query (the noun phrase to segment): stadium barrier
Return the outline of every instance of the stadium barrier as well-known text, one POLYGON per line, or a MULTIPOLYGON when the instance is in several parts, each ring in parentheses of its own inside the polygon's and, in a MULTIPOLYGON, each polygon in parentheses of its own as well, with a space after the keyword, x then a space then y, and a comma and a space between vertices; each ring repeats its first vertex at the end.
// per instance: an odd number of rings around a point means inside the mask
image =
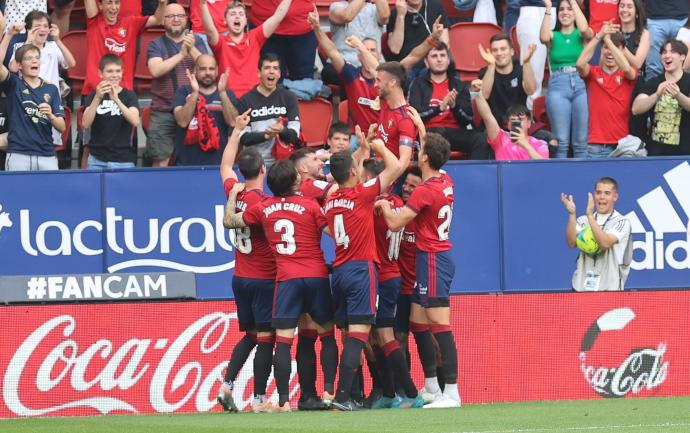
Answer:
MULTIPOLYGON (((2 372, 2 398, 0 417, 94 415, 101 414, 199 412, 220 410, 214 399, 232 347, 243 336, 238 332, 234 301, 152 302, 26 306, 0 306, 0 315, 4 335, 0 357, 2 372)), ((651 291, 645 292, 458 295, 451 297, 452 323, 459 354, 459 384, 463 403, 568 399, 624 398, 690 395, 690 291, 651 291)), ((234 398, 240 408, 247 408, 253 388, 251 355, 235 383, 234 398)), ((420 388, 424 381, 413 341, 410 337, 413 377, 420 388)), ((290 388, 294 408, 299 394, 294 362, 290 388)), ((268 395, 277 398, 273 376, 269 380, 268 395)), ((320 370, 318 389, 323 390, 320 370)))
MULTIPOLYGON (((574 194, 580 214, 596 179, 611 175, 619 181, 621 196, 615 208, 632 218, 635 253, 628 289, 690 288, 690 248, 688 224, 690 213, 690 166, 685 159, 650 158, 635 160, 461 163, 451 162, 446 168, 456 184, 456 200, 450 233, 457 272, 452 287, 452 293, 568 291, 577 251, 566 248, 564 237, 566 214, 560 201, 560 192, 574 194)), ((94 274, 122 272, 192 272, 196 274, 197 299, 226 299, 232 297, 229 285, 235 260, 230 232, 221 227, 225 200, 216 168, 172 168, 163 170, 79 171, 44 173, 0 173, 0 275, 94 274)), ((333 242, 324 236, 323 245, 327 258, 332 258, 333 242)))

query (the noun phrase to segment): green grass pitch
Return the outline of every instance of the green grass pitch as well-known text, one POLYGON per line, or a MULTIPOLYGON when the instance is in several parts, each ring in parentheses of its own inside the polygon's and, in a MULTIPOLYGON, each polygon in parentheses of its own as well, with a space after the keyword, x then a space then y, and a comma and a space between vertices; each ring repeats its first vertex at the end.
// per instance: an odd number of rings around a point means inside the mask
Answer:
POLYGON ((433 432, 500 433, 575 433, 579 432, 618 433, 690 432, 690 397, 676 397, 671 398, 623 399, 487 404, 483 405, 466 405, 459 409, 429 410, 420 409, 364 411, 353 413, 319 412, 295 412, 288 414, 225 414, 221 413, 162 415, 139 415, 14 419, 0 420, 0 432, 25 433, 111 433, 171 433, 240 432, 354 432, 361 433, 400 432, 429 433, 433 432))

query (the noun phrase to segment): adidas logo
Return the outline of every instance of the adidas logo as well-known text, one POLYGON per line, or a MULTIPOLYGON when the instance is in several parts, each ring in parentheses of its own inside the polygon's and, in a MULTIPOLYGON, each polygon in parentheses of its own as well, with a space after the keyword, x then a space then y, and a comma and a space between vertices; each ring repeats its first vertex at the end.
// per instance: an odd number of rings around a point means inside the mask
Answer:
POLYGON ((641 221, 637 212, 633 211, 625 216, 631 221, 632 234, 636 235, 633 244, 634 253, 639 249, 642 253, 641 257, 634 257, 631 268, 635 270, 661 270, 667 267, 679 270, 685 270, 690 269, 690 223, 687 219, 690 215, 690 164, 686 161, 665 173, 663 176, 671 193, 670 198, 663 186, 659 186, 637 199, 638 204, 652 231, 648 231, 641 221), (685 224, 673 204, 672 199, 676 201, 685 214, 685 224))

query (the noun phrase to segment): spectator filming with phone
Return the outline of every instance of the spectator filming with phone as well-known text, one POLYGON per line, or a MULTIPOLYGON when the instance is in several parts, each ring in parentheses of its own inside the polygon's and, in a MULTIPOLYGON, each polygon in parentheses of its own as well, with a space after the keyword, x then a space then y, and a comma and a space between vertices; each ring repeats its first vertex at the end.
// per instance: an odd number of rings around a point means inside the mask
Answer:
POLYGON ((528 134, 532 124, 531 112, 524 105, 515 105, 508 108, 506 115, 506 121, 509 131, 502 129, 492 112, 487 100, 480 93, 476 99, 477 107, 486 128, 488 145, 494 150, 496 160, 516 160, 549 159, 549 149, 547 143, 528 134))

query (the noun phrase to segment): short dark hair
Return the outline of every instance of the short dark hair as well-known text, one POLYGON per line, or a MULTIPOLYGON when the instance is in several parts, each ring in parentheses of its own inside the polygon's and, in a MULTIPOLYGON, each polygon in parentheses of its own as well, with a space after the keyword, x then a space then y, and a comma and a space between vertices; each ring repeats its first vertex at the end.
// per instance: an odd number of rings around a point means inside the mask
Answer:
POLYGON ((610 35, 610 39, 613 44, 617 47, 623 49, 626 45, 626 41, 625 37, 623 33, 619 31, 616 32, 610 35))
POLYGON ((428 165, 434 170, 438 170, 450 159, 450 144, 443 136, 437 133, 429 132, 426 138, 426 142, 423 148, 423 154, 426 154, 428 158, 428 165))
POLYGON ((688 53, 688 49, 687 45, 683 42, 674 38, 670 38, 663 43, 660 49, 660 53, 664 53, 663 52, 665 48, 669 43, 671 46, 671 51, 682 55, 687 57, 688 53))
POLYGON ((259 175, 261 168, 265 164, 262 156, 255 148, 251 147, 242 150, 239 155, 237 164, 240 172, 245 179, 249 180, 256 179, 259 175))
POLYGON ((280 66, 280 59, 276 54, 271 52, 269 52, 261 54, 260 58, 258 62, 258 66, 259 70, 261 69, 264 63, 269 62, 278 62, 280 66))
POLYGON ((15 62, 20 63, 21 63, 25 56, 29 51, 35 51, 39 53, 39 58, 41 52, 39 48, 36 46, 32 44, 25 44, 15 51, 15 62))
POLYGON ((415 164, 415 165, 410 166, 405 172, 403 176, 403 180, 404 179, 410 174, 417 177, 422 178, 422 174, 421 170, 419 166, 415 164))
POLYGON ((514 48, 511 40, 510 37, 505 34, 502 33, 496 34, 490 38, 489 46, 495 42, 501 41, 505 41, 504 40, 508 42, 510 48, 514 48))
POLYGON ((398 82, 401 88, 405 88, 405 84, 407 77, 406 71, 402 65, 399 62, 391 61, 382 63, 377 66, 376 70, 385 72, 393 76, 398 82))
POLYGON ((106 68, 105 67, 111 64, 115 64, 121 66, 122 66, 122 59, 119 57, 113 54, 106 54, 100 59, 99 64, 99 70, 102 71, 106 68))
POLYGON ((38 10, 32 10, 26 15, 25 20, 25 27, 27 31, 33 27, 33 22, 38 20, 45 19, 48 21, 48 27, 52 24, 50 16, 45 12, 38 10))
POLYGON ((513 105, 512 105, 507 109, 505 118, 507 119, 511 116, 519 116, 525 114, 528 118, 532 119, 532 115, 530 111, 525 105, 519 104, 515 104, 513 105))
POLYGON ((327 138, 330 139, 334 136, 335 133, 339 133, 350 136, 350 130, 348 125, 344 123, 339 121, 340 122, 333 123, 329 129, 327 138))
POLYGON ((351 153, 346 150, 345 151, 337 152, 330 156, 330 172, 338 184, 341 184, 347 181, 349 177, 350 170, 354 162, 351 153))
POLYGON ((617 182, 614 178, 605 176, 597 180, 595 184, 595 189, 598 184, 607 184, 612 185, 615 191, 618 191, 618 186, 617 182))
POLYGON ((311 148, 307 147, 303 147, 296 150, 290 155, 289 160, 293 162, 293 164, 297 165, 299 161, 300 161, 308 155, 315 153, 315 150, 311 148))
POLYGON ((294 194, 294 188, 297 178, 297 172, 292 161, 288 160, 279 160, 272 165, 267 176, 267 183, 270 189, 275 196, 288 196, 294 194))
POLYGON ((363 169, 369 174, 373 177, 378 176, 385 169, 385 165, 382 159, 374 158, 369 158, 363 161, 363 169))

